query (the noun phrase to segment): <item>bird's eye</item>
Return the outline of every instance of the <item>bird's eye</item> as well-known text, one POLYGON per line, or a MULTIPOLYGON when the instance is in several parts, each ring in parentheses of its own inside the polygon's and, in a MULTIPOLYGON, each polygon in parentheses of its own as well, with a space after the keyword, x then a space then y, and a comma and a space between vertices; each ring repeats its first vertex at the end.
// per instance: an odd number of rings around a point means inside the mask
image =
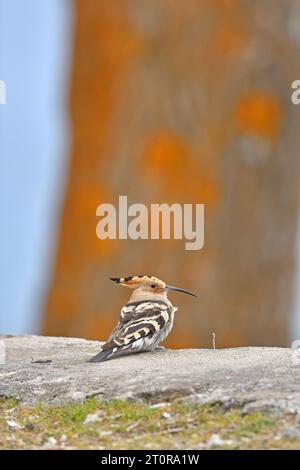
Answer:
POLYGON ((151 288, 155 288, 157 286, 155 284, 151 284, 151 288))

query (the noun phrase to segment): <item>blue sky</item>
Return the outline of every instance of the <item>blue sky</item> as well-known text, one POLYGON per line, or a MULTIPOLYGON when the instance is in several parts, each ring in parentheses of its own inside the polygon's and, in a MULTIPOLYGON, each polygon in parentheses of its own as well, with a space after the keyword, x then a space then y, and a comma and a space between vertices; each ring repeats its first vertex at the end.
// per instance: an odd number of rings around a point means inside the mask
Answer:
POLYGON ((72 29, 72 18, 71 3, 67 0, 0 0, 0 79, 6 82, 6 104, 0 106, 0 216, 1 224, 0 239, 1 259, 0 282, 0 332, 5 333, 20 333, 37 331, 39 327, 39 315, 51 269, 52 250, 55 248, 56 226, 67 162, 68 128, 68 118, 66 114, 67 84, 70 65, 70 53, 72 29))

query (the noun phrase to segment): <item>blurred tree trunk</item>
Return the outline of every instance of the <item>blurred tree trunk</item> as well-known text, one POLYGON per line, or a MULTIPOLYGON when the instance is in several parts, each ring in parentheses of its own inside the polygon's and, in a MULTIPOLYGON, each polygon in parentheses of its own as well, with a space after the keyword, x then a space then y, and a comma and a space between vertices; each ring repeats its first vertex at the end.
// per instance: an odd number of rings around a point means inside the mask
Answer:
POLYGON ((75 14, 74 63, 71 94, 71 114, 73 133, 69 176, 61 222, 56 264, 45 315, 44 333, 106 339, 129 293, 126 289, 110 284, 109 276, 140 274, 152 274, 169 282, 198 292, 198 299, 172 294, 172 301, 180 307, 173 332, 167 345, 177 347, 211 347, 212 332, 216 333, 216 346, 265 345, 287 345, 293 289, 295 240, 299 198, 299 111, 290 101, 290 83, 299 77, 300 13, 297 0, 279 0, 254 2, 250 0, 190 0, 184 3, 180 0, 78 0, 74 2, 75 14), (121 194, 128 195, 130 203, 205 203, 205 248, 200 251, 184 251, 184 241, 101 241, 96 238, 96 207, 103 202, 117 203, 121 194))

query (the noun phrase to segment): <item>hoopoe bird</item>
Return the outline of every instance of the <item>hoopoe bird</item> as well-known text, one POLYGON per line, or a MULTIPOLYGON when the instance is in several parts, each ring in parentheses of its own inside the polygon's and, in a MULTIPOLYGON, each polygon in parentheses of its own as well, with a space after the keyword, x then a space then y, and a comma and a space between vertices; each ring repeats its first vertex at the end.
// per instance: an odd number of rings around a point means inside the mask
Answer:
POLYGON ((98 354, 87 361, 90 362, 103 362, 109 359, 136 352, 147 351, 153 351, 168 335, 173 327, 174 315, 177 310, 167 297, 168 291, 179 291, 196 297, 196 295, 186 290, 168 285, 161 280, 153 276, 132 276, 120 278, 109 278, 114 282, 133 290, 128 303, 121 308, 120 318, 116 326, 98 354))

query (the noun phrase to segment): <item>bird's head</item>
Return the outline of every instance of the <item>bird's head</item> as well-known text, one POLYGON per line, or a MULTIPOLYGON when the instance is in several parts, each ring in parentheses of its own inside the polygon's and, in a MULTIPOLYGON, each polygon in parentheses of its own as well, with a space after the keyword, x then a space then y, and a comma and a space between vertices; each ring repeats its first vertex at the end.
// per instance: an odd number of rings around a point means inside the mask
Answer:
POLYGON ((197 295, 189 291, 176 287, 168 285, 163 281, 153 276, 140 275, 138 276, 132 276, 117 278, 109 278, 116 283, 132 289, 134 290, 136 294, 145 295, 150 297, 154 295, 162 295, 166 297, 168 291, 176 291, 188 294, 196 297, 197 295))

